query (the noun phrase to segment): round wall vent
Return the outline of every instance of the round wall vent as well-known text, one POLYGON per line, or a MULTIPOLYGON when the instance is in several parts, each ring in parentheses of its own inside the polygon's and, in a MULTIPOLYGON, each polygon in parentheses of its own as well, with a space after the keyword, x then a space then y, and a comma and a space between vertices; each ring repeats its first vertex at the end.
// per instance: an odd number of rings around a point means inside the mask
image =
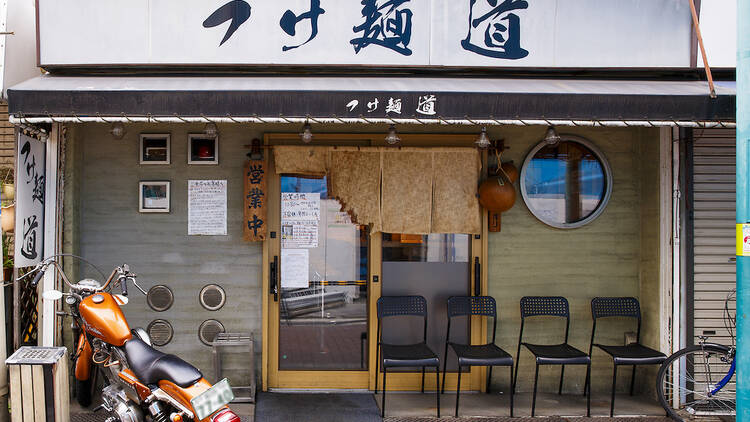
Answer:
POLYGON ((214 284, 209 284, 202 288, 199 294, 199 300, 201 305, 206 309, 210 311, 215 311, 223 307, 226 301, 226 294, 224 290, 221 286, 214 284))
POLYGON ((147 296, 147 304, 155 311, 160 312, 168 310, 172 305, 174 301, 174 295, 170 288, 164 285, 155 285, 149 289, 147 296))
POLYGON ((198 330, 198 336, 201 342, 206 345, 211 346, 213 341, 217 334, 225 332, 225 329, 222 323, 217 320, 210 319, 204 321, 200 326, 198 330))
POLYGON ((167 344, 172 340, 174 331, 172 325, 167 321, 160 318, 149 323, 146 330, 154 346, 163 346, 167 344))

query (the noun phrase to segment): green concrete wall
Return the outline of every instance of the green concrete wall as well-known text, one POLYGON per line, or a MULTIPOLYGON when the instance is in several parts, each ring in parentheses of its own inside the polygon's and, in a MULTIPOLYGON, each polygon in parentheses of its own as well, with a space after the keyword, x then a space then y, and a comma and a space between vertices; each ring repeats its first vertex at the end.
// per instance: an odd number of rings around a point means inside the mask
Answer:
MULTIPOLYGON (((611 165, 613 176, 612 196, 606 209, 595 221, 581 228, 564 230, 553 228, 542 223, 531 214, 519 194, 514 207, 502 215, 502 232, 489 234, 488 273, 490 294, 497 299, 501 321, 497 333, 498 344, 515 356, 520 324, 519 299, 526 295, 559 295, 568 298, 571 307, 570 344, 584 351, 588 351, 592 325, 590 301, 595 296, 634 296, 645 302, 646 321, 643 338, 650 344, 658 338, 658 316, 654 304, 658 304, 658 164, 659 132, 654 129, 559 128, 560 133, 582 136, 600 148, 611 165)), ((512 160, 519 168, 530 149, 544 136, 545 128, 502 127, 490 130, 491 139, 503 138, 510 149, 504 153, 503 161, 512 160)), ((564 324, 545 318, 528 320, 524 334, 525 342, 554 344, 563 340, 564 324)), ((608 355, 594 351, 592 376, 594 393, 610 391, 613 364, 608 355)), ((605 344, 624 344, 624 331, 635 331, 635 325, 617 321, 602 322, 597 329, 596 341, 605 344)), ((521 352, 517 391, 530 391, 533 385, 534 359, 528 351, 521 352)), ((585 378, 585 367, 568 367, 566 371, 564 390, 570 392, 582 392, 585 378)), ((540 391, 557 391, 560 367, 541 367, 540 372, 540 391)), ((497 370, 493 376, 493 384, 502 389, 507 384, 507 373, 497 370)), ((619 388, 625 387, 630 369, 621 369, 619 388)), ((652 383, 652 379, 638 378, 637 383, 652 383)))

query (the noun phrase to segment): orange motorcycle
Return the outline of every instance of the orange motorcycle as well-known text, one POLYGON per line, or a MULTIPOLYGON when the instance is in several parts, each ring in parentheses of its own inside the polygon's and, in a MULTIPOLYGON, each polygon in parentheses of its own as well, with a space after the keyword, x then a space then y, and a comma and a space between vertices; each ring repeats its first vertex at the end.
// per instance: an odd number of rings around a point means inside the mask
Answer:
POLYGON ((73 357, 78 385, 77 398, 84 405, 90 404, 90 384, 94 365, 104 376, 106 386, 102 390, 102 404, 98 407, 111 413, 106 422, 141 422, 145 421, 164 422, 198 421, 205 422, 240 422, 240 418, 226 405, 235 398, 226 378, 212 386, 198 369, 174 355, 162 353, 151 346, 149 337, 145 330, 139 328, 131 330, 120 307, 127 303, 128 283, 132 283, 142 294, 147 294, 136 282, 136 274, 131 273, 127 264, 115 268, 103 284, 93 279, 83 279, 74 284, 69 281, 55 259, 57 255, 41 262, 34 270, 36 274, 31 283, 35 287, 49 266, 54 266, 70 289, 65 293, 55 290, 43 292, 43 300, 59 300, 63 296, 70 309, 69 315, 73 318, 74 335, 78 331, 77 347, 73 357), (114 294, 110 291, 119 286, 121 294, 114 294))

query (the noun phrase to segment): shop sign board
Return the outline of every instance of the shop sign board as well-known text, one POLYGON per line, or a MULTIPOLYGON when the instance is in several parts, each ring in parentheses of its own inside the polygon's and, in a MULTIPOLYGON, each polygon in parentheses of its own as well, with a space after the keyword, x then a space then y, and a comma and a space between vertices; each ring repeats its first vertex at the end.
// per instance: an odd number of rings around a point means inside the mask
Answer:
POLYGON ((244 167, 244 216, 245 224, 243 225, 244 241, 262 241, 266 239, 267 219, 267 208, 265 163, 261 160, 252 160, 247 162, 244 167))
POLYGON ((691 26, 689 4, 680 0, 625 2, 618 0, 290 0, 280 2, 253 0, 186 0, 178 2, 144 0, 75 2, 70 0, 38 0, 39 58, 41 66, 71 66, 127 64, 158 65, 327 65, 448 67, 452 66, 503 67, 689 67, 691 26))
POLYGON ((43 258, 44 232, 44 214, 46 179, 45 143, 24 134, 19 134, 18 139, 16 199, 16 235, 14 265, 18 268, 36 265, 43 258))

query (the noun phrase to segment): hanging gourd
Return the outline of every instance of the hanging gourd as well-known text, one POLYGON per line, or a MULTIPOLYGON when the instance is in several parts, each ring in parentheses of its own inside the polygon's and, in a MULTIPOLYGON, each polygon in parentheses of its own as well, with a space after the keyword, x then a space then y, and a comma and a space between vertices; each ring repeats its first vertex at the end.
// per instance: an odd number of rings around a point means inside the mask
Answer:
POLYGON ((516 167, 510 162, 502 163, 501 158, 501 152, 502 146, 495 149, 495 153, 498 165, 494 170, 494 174, 480 184, 479 191, 479 201, 482 206, 490 212, 489 219, 489 231, 494 232, 500 231, 501 213, 509 210, 514 205, 516 198, 516 190, 513 184, 518 180, 519 173, 516 167))

